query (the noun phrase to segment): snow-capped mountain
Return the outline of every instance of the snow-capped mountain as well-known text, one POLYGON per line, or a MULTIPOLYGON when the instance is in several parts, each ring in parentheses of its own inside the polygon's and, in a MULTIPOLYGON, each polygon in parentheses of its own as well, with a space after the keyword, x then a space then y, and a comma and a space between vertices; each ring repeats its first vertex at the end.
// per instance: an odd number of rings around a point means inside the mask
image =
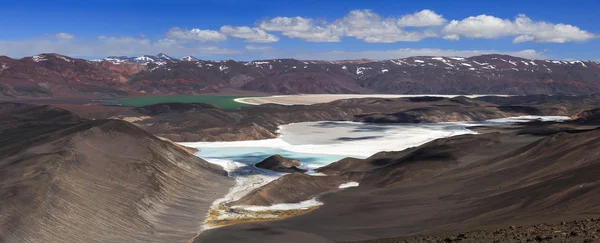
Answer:
POLYGON ((198 61, 200 60, 192 56, 186 56, 180 59, 183 61, 198 61))
POLYGON ((143 55, 138 57, 120 56, 110 56, 100 60, 98 61, 108 61, 112 63, 131 62, 146 64, 149 63, 154 63, 172 61, 177 61, 177 59, 169 56, 163 53, 160 53, 156 55, 143 55))
MULTIPOLYGON (((50 94, 55 90, 64 90, 65 80, 71 90, 76 82, 84 85, 81 92, 89 92, 89 85, 106 84, 111 94, 122 92, 140 92, 158 94, 170 94, 216 92, 224 88, 257 91, 268 93, 368 93, 421 94, 583 94, 600 93, 600 63, 593 61, 563 60, 535 60, 497 54, 468 57, 419 56, 385 60, 349 60, 337 61, 278 59, 249 61, 219 61, 197 60, 192 56, 176 59, 163 54, 134 57, 107 57, 100 63, 53 54, 41 54, 16 60, 0 56, 0 86, 8 84, 7 95, 15 96, 18 89, 41 93, 23 94, 32 96, 50 94), (30 86, 13 86, 16 80, 22 80, 17 84, 30 86), (117 84, 121 86, 115 91, 113 86, 117 84), (49 90, 37 91, 43 86, 49 90), (37 79, 46 81, 38 84, 37 79)), ((93 92, 108 92, 99 89, 93 92)))

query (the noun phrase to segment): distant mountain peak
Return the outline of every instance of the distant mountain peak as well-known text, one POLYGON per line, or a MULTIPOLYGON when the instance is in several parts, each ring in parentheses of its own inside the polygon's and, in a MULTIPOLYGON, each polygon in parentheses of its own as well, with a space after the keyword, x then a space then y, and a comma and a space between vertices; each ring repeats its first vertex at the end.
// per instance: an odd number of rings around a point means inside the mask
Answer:
POLYGON ((171 57, 166 54, 161 52, 162 53, 157 54, 156 57, 163 59, 171 60, 175 60, 175 59, 171 57))
POLYGON ((190 56, 186 56, 180 59, 183 61, 197 61, 200 60, 195 57, 191 56, 190 56))
POLYGON ((117 64, 124 62, 132 62, 144 64, 153 63, 172 61, 176 61, 178 60, 163 53, 159 53, 156 55, 144 55, 136 57, 124 56, 110 56, 101 60, 106 61, 117 64))

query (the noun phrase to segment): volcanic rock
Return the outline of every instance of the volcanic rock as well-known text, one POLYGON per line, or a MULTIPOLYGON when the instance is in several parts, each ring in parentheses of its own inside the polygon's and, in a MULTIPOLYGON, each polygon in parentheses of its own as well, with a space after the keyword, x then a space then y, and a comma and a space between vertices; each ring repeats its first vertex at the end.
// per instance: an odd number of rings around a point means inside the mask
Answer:
POLYGON ((298 173, 296 172, 303 173, 308 170, 298 168, 301 166, 301 162, 298 160, 284 157, 280 155, 273 155, 254 165, 259 168, 266 169, 278 172, 291 173, 298 173))

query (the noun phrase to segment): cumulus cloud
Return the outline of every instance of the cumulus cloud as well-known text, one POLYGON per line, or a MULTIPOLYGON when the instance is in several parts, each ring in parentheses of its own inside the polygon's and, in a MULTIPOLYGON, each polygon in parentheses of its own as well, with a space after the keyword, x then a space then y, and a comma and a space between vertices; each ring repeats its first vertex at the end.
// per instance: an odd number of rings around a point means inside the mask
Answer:
POLYGON ((248 42, 257 43, 263 43, 276 42, 280 39, 276 36, 268 33, 264 30, 259 28, 252 28, 245 26, 230 26, 226 25, 221 27, 220 30, 223 33, 231 37, 244 39, 248 42))
POLYGON ((278 17, 267 20, 260 22, 260 27, 268 31, 277 31, 281 32, 294 31, 308 31, 313 28, 313 20, 311 19, 300 17, 278 17))
POLYGON ((536 42, 563 43, 573 41, 584 41, 595 37, 595 35, 579 28, 575 26, 564 24, 554 24, 541 21, 535 22, 525 15, 521 14, 512 21, 508 19, 502 19, 494 16, 484 15, 473 16, 460 20, 453 20, 441 31, 447 36, 455 37, 462 36, 473 38, 483 38, 490 39, 508 36, 517 36, 513 39, 513 43, 529 42, 527 41, 536 42))
POLYGON ((447 21, 443 16, 438 14, 431 10, 426 9, 419 12, 412 14, 405 15, 398 19, 397 24, 401 26, 421 27, 430 26, 438 26, 443 24, 447 21))
POLYGON ((163 52, 173 55, 190 55, 203 56, 247 54, 258 55, 279 53, 277 57, 290 57, 307 55, 324 59, 381 58, 392 58, 401 56, 424 55, 474 55, 486 53, 501 53, 526 57, 541 57, 542 53, 529 50, 529 52, 498 52, 493 50, 463 51, 432 49, 401 49, 397 50, 356 52, 338 51, 312 53, 304 51, 298 53, 292 52, 283 55, 284 50, 275 50, 265 45, 254 45, 250 43, 270 43, 279 41, 281 35, 310 42, 340 42, 344 38, 354 38, 369 43, 417 42, 427 38, 439 38, 456 42, 462 38, 475 38, 492 39, 510 37, 513 43, 533 42, 542 43, 563 43, 588 40, 599 36, 573 25, 532 20, 524 14, 518 15, 513 19, 505 19, 483 14, 449 22, 441 15, 431 10, 427 9, 397 17, 382 16, 369 9, 357 9, 329 22, 305 17, 279 17, 264 19, 255 26, 238 26, 224 25, 219 30, 199 29, 201 28, 186 29, 175 27, 168 30, 162 39, 150 39, 144 36, 137 37, 125 36, 120 37, 108 36, 100 36, 93 40, 86 39, 66 32, 45 35, 40 38, 18 41, 10 40, 0 41, 0 53, 11 56, 33 55, 48 52, 55 52, 67 55, 80 56, 134 55, 163 52), (218 42, 225 41, 229 38, 243 39, 250 45, 234 50, 217 46, 207 46, 206 42, 218 42))
POLYGON ((427 38, 440 37, 444 39, 456 41, 463 37, 493 39, 508 36, 514 36, 513 43, 529 42, 540 42, 563 43, 573 41, 584 41, 595 37, 595 35, 576 26, 565 24, 556 24, 540 21, 534 21, 522 14, 517 16, 514 20, 504 19, 484 14, 470 17, 460 20, 452 20, 441 29, 435 26, 442 26, 448 21, 441 15, 428 9, 413 13, 404 15, 399 18, 389 17, 383 17, 369 9, 351 10, 346 16, 329 23, 322 22, 318 23, 314 19, 302 17, 278 17, 265 20, 260 23, 260 28, 269 31, 280 32, 285 36, 315 42, 340 42, 342 37, 353 37, 371 43, 390 43, 406 41, 419 41, 427 38), (409 26, 412 29, 404 29, 409 26))
POLYGON ((70 40, 75 38, 75 35, 67 33, 61 32, 62 33, 58 33, 54 35, 55 38, 63 40, 70 40))
POLYGON ((166 34, 167 37, 175 39, 185 40, 189 40, 205 42, 215 42, 227 40, 227 36, 224 34, 214 30, 203 30, 195 28, 190 30, 184 29, 178 27, 174 27, 169 30, 166 34))
POLYGON ((281 32, 281 34, 290 38, 296 38, 311 42, 338 42, 341 40, 339 35, 337 35, 329 28, 321 26, 315 25, 315 20, 301 17, 297 17, 278 17, 262 21, 259 27, 268 31, 274 31, 281 32))
POLYGON ((341 19, 336 20, 332 26, 335 29, 343 33, 347 36, 355 37, 360 39, 364 39, 368 37, 374 37, 394 35, 401 31, 396 24, 394 19, 383 19, 377 14, 370 10, 354 10, 341 19))
POLYGON ((261 28, 269 31, 276 31, 287 37, 300 39, 313 42, 337 42, 341 41, 341 37, 353 37, 371 43, 390 43, 404 41, 417 41, 438 35, 435 31, 429 30, 407 31, 402 27, 422 27, 440 25, 446 21, 443 17, 430 10, 424 10, 412 14, 406 15, 399 19, 393 18, 384 18, 378 14, 368 9, 363 10, 352 10, 344 17, 337 19, 330 23, 321 23, 320 25, 313 19, 301 17, 278 17, 262 21, 260 25, 261 28))
POLYGON ((340 42, 341 40, 340 36, 336 34, 330 29, 319 26, 315 26, 309 31, 297 31, 283 32, 282 34, 287 36, 291 38, 296 38, 304 40, 310 42, 340 42))
POLYGON ((371 10, 366 9, 364 10, 354 10, 344 17, 335 21, 330 27, 346 36, 354 37, 372 43, 390 43, 404 41, 419 41, 426 38, 438 36, 436 32, 431 30, 417 31, 406 31, 397 23, 401 22, 410 26, 415 26, 419 25, 423 26, 432 24, 431 20, 425 20, 430 17, 424 16, 434 12, 424 10, 415 14, 405 16, 404 20, 398 20, 394 18, 383 18, 379 15, 371 10))

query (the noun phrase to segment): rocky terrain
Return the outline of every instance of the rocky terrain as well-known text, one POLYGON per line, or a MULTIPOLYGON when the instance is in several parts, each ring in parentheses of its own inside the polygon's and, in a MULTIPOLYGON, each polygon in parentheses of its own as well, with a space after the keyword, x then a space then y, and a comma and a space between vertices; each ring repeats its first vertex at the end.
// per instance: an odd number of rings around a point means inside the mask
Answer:
POLYGON ((187 242, 196 236, 201 229, 202 223, 213 201, 226 194, 233 182, 221 168, 196 157, 180 147, 156 137, 124 121, 103 119, 93 120, 84 119, 68 111, 50 106, 40 106, 12 103, 0 103, 0 212, 0 242, 187 242))
POLYGON ((308 170, 298 168, 301 166, 301 161, 293 159, 284 157, 280 155, 273 155, 254 165, 259 168, 266 169, 278 172, 291 173, 295 173, 297 172, 302 173, 308 170))
POLYGON ((274 138, 279 125, 297 122, 338 120, 390 123, 399 122, 419 123, 424 122, 445 122, 482 120, 524 115, 556 115, 569 116, 594 107, 600 107, 600 96, 522 96, 506 98, 483 97, 474 99, 462 97, 451 98, 429 97, 397 98, 393 99, 373 98, 340 100, 323 104, 286 106, 269 104, 242 108, 235 110, 223 110, 210 105, 200 104, 184 104, 176 103, 160 104, 137 108, 113 117, 128 120, 151 133, 176 141, 233 141, 274 138))
POLYGON ((566 222, 564 221, 558 224, 542 224, 522 226, 510 226, 506 228, 493 229, 489 230, 479 230, 460 233, 447 233, 431 235, 415 236, 398 238, 361 241, 361 243, 408 243, 431 242, 471 242, 475 243, 500 242, 508 242, 512 243, 525 242, 574 242, 591 243, 600 241, 600 218, 592 218, 590 219, 566 222))
POLYGON ((7 97, 109 97, 118 96, 217 93, 227 90, 242 90, 281 94, 314 93, 371 93, 404 94, 589 94, 600 92, 600 63, 592 61, 574 61, 532 60, 503 55, 483 55, 466 58, 454 57, 416 57, 388 60, 309 61, 289 59, 280 59, 243 62, 230 60, 224 61, 207 61, 188 56, 179 60, 162 53, 155 56, 147 55, 136 57, 110 57, 94 61, 72 58, 57 54, 45 54, 19 59, 12 59, 4 56, 0 57, 0 95, 7 97))

